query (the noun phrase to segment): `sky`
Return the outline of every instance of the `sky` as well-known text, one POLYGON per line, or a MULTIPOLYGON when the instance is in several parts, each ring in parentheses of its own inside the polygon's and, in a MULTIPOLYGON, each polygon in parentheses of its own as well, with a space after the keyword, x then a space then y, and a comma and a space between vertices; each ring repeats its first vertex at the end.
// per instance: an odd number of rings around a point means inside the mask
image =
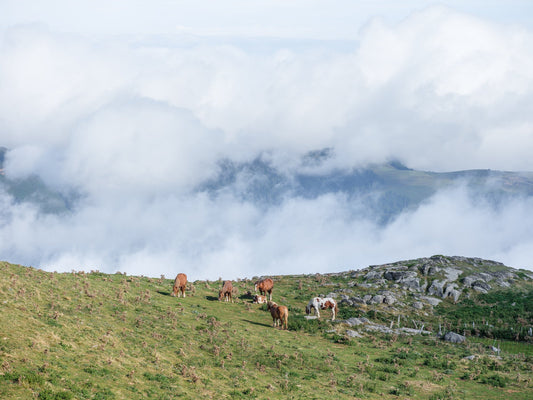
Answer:
POLYGON ((0 189, 0 259, 55 271, 94 270, 160 277, 185 272, 193 279, 230 279, 286 273, 332 272, 436 254, 460 255, 492 259, 516 267, 533 270, 533 200, 516 198, 498 209, 472 198, 463 186, 439 192, 427 202, 384 226, 349 211, 364 206, 333 192, 310 200, 289 195, 282 203, 265 209, 232 194, 214 198, 196 188, 217 176, 221 159, 244 163, 267 153, 274 167, 290 175, 302 168, 298 161, 308 152, 328 148, 335 150, 329 168, 345 170, 396 159, 413 169, 440 171, 479 169, 533 172, 533 3, 526 1, 458 1, 230 0, 211 2, 202 0, 24 1, 0 0, 0 146, 7 147, 4 176, 15 179, 36 175, 57 192, 81 194, 70 213, 46 214, 30 203, 18 204, 0 189))

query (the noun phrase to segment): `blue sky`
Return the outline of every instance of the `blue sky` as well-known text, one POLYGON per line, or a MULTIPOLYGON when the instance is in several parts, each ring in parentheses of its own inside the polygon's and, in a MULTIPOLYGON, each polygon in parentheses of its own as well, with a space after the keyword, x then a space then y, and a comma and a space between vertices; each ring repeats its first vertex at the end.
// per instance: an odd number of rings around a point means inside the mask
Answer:
POLYGON ((218 274, 222 265, 230 277, 286 272, 327 271, 440 253, 484 257, 527 268, 533 248, 532 204, 528 199, 517 200, 500 211, 475 202, 460 188, 436 195, 427 205, 383 228, 367 220, 346 219, 345 211, 354 205, 333 194, 310 201, 293 197, 267 212, 235 198, 213 200, 194 192, 194 187, 217 174, 218 160, 248 161, 266 153, 274 166, 289 174, 297 171, 300 157, 310 151, 332 147, 335 155, 327 167, 346 170, 395 158, 412 168, 436 171, 482 168, 533 172, 533 4, 529 1, 252 1, 0 1, 0 146, 9 147, 4 173, 12 179, 38 174, 53 189, 66 192, 74 189, 84 195, 70 215, 43 215, 29 204, 15 204, 7 194, 0 192, 0 200, 6 212, 0 214, 1 259, 59 270, 88 269, 171 276, 179 269, 193 268, 192 276, 204 278, 218 274))
POLYGON ((521 25, 531 29, 533 5, 528 0, 509 0, 504 3, 497 0, 446 0, 438 1, 416 0, 395 1, 305 0, 236 0, 216 1, 194 0, 159 0, 148 2, 140 0, 91 0, 83 0, 72 2, 62 0, 38 1, 3 0, 0 24, 4 27, 17 23, 44 22, 54 30, 92 34, 175 34, 179 32, 213 36, 232 36, 352 40, 357 39, 359 29, 373 17, 382 18, 391 23, 397 23, 415 11, 436 5, 449 7, 459 12, 500 23, 521 25))

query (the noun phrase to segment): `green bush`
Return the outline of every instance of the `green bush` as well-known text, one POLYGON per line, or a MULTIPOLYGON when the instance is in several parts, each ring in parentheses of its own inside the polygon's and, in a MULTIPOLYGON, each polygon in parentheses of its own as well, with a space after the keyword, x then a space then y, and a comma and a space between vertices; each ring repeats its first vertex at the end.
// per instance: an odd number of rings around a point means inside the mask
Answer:
POLYGON ((487 384, 489 385, 503 388, 507 386, 509 382, 509 378, 496 374, 491 374, 493 375, 489 375, 481 376, 479 379, 481 383, 487 384))
POLYGON ((73 397, 72 393, 68 392, 55 392, 49 389, 45 389, 39 393, 38 399, 43 400, 68 400, 73 398, 73 397))

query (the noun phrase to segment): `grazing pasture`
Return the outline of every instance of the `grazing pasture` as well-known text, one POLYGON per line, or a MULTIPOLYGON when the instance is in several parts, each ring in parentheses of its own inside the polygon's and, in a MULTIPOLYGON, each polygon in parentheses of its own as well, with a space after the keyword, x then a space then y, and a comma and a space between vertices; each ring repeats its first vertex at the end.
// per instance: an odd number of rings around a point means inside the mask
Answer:
MULTIPOLYGON (((503 354, 498 360, 487 347, 479 344, 452 345, 430 336, 408 336, 374 333, 353 339, 347 334, 348 326, 325 319, 305 321, 305 308, 310 298, 335 288, 345 287, 348 281, 336 276, 274 276, 278 304, 287 305, 290 314, 288 330, 271 329, 272 318, 265 305, 253 304, 251 296, 236 297, 234 303, 212 302, 223 282, 215 281, 190 282, 190 291, 185 299, 170 296, 173 279, 130 276, 97 272, 53 274, 0 261, 0 398, 73 399, 174 398, 197 399, 247 398, 268 399, 308 398, 367 399, 529 399, 533 388, 532 357, 519 354, 503 354), (477 357, 472 361, 463 358, 473 354, 477 357)), ((254 289, 254 280, 233 281, 240 294, 254 289)), ((353 311, 341 308, 337 319, 345 318, 353 311)))

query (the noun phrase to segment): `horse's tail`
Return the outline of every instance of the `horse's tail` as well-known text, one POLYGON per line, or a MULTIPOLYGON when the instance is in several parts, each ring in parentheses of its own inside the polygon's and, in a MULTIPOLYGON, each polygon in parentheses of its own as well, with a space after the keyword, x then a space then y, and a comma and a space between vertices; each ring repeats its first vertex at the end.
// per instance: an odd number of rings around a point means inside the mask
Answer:
POLYGON ((335 316, 339 315, 338 314, 338 310, 339 310, 337 302, 335 302, 334 307, 335 316))

